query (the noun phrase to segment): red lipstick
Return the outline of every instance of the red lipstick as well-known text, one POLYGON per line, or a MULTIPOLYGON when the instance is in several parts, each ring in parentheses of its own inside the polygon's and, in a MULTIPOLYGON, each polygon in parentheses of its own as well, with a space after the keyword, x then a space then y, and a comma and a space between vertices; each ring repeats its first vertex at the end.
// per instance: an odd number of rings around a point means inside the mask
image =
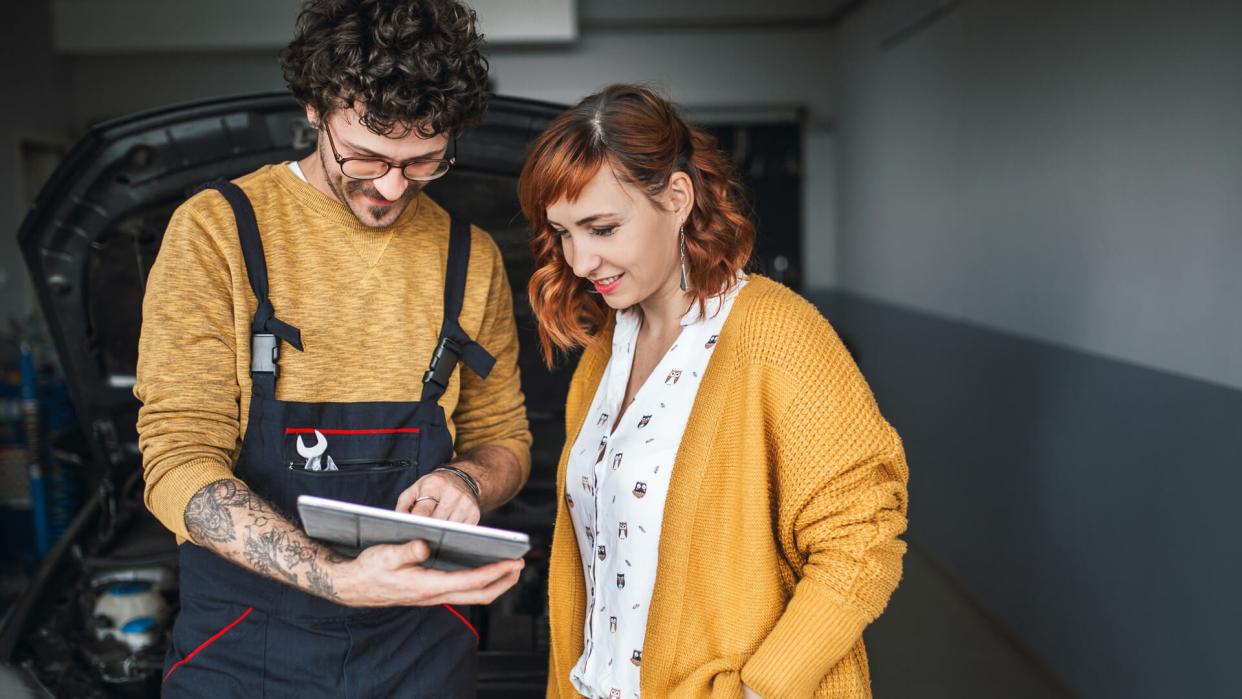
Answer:
POLYGON ((592 282, 599 293, 605 295, 613 293, 617 288, 625 275, 621 274, 616 276, 608 285, 603 285, 598 281, 592 280, 592 282))

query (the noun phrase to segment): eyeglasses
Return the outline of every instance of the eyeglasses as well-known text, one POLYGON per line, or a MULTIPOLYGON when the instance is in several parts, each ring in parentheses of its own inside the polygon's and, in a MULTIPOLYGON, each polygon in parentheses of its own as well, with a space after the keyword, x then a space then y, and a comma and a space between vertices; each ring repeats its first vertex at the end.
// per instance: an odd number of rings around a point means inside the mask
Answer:
POLYGON ((345 176, 359 180, 373 180, 385 176, 393 166, 399 168, 406 179, 412 181, 429 181, 442 177, 455 164, 456 138, 452 140, 453 157, 443 158, 417 158, 401 163, 393 163, 384 159, 355 157, 343 158, 337 150, 330 129, 325 121, 323 130, 327 133, 329 144, 336 162, 345 176))

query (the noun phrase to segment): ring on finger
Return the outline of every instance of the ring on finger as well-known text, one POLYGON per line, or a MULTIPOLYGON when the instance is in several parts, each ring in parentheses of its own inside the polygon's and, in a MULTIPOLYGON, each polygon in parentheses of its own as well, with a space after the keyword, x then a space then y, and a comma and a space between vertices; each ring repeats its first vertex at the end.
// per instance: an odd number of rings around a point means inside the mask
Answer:
POLYGON ((440 503, 439 499, 434 496, 427 495, 425 496, 421 496, 415 499, 414 504, 415 505, 422 501, 426 500, 430 500, 434 502, 438 505, 440 503))

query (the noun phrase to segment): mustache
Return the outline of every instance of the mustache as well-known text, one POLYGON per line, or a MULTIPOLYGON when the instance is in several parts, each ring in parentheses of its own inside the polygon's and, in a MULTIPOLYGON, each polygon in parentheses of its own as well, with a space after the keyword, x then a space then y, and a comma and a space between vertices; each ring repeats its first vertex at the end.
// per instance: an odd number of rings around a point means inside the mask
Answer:
POLYGON ((345 183, 346 192, 350 194, 361 193, 367 196, 390 201, 398 201, 411 199, 421 191, 421 187, 417 186, 412 181, 398 200, 390 200, 379 192, 376 188, 367 181, 359 180, 347 180, 345 183))

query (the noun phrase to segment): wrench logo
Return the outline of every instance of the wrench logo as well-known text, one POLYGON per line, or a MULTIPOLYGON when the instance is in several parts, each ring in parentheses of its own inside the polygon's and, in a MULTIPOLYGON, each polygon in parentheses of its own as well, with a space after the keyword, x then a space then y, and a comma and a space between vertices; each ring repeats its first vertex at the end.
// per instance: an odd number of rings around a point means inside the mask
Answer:
POLYGON ((313 446, 309 447, 304 443, 302 435, 298 435, 296 448, 300 456, 306 459, 305 470, 310 471, 334 471, 338 469, 331 456, 324 457, 328 444, 326 437, 318 430, 313 430, 317 441, 313 446))

